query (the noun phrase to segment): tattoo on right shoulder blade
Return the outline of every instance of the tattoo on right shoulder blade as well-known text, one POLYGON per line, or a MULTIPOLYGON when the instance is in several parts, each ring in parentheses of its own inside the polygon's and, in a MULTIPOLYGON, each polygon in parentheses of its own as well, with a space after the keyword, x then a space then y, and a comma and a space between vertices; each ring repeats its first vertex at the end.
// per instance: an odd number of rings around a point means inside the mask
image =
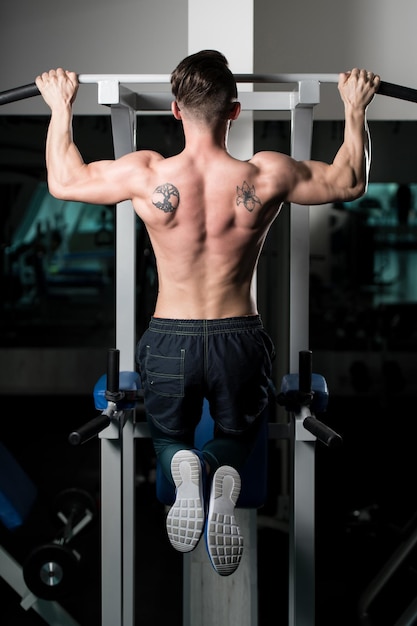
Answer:
POLYGON ((180 199, 179 191, 173 184, 169 183, 165 183, 156 187, 152 195, 152 202, 155 207, 161 210, 166 213, 170 213, 174 211, 178 207, 180 199))
POLYGON ((238 205, 243 204, 248 211, 251 212, 255 209, 256 205, 263 206, 259 198, 255 193, 255 189, 254 185, 250 186, 248 184, 245 180, 241 187, 237 186, 236 191, 237 191, 236 204, 238 205))

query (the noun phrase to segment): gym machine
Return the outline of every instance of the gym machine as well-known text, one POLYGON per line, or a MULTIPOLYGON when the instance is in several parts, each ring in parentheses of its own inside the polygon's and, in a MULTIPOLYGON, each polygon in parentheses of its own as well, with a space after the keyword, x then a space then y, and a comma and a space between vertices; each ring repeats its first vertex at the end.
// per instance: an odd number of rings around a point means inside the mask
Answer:
MULTIPOLYGON (((311 442, 317 439, 329 447, 341 446, 342 440, 337 433, 316 418, 316 412, 324 413, 327 407, 328 393, 326 381, 322 376, 312 373, 312 352, 303 350, 299 355, 299 373, 284 375, 279 393, 270 380, 271 400, 284 407, 289 415, 288 423, 268 423, 268 409, 265 413, 264 427, 260 432, 255 448, 242 473, 242 490, 237 504, 237 508, 259 508, 264 504, 266 496, 268 439, 288 439, 292 445, 292 459, 294 454, 294 443, 298 437, 306 440, 306 432, 311 442)), ((149 437, 145 416, 141 386, 140 375, 133 371, 119 371, 120 355, 118 349, 109 349, 106 374, 101 376, 95 385, 94 394, 95 407, 101 414, 69 434, 69 442, 74 445, 82 444, 99 435, 112 424, 122 437, 124 425, 133 418, 135 424, 134 437, 149 437)), ((304 525, 304 532, 297 537, 292 536, 292 553, 295 560, 290 566, 290 576, 303 582, 303 586, 298 588, 304 595, 296 597, 300 607, 297 618, 301 624, 313 623, 308 612, 314 604, 314 597, 309 595, 314 592, 314 533, 310 534, 314 524, 306 525, 305 515, 301 515, 300 524, 304 525)), ((206 404, 196 434, 195 446, 199 448, 212 436, 213 423, 206 404)), ((157 465, 156 495, 163 504, 173 504, 174 492, 157 465)), ((314 495, 300 488, 293 496, 293 524, 306 499, 310 507, 314 507, 314 495)), ((184 624, 194 624, 197 618, 185 612, 184 624)), ((222 619, 230 619, 230 615, 222 613, 222 619)), ((210 624, 219 624, 217 616, 210 624)), ((250 624, 254 624, 256 617, 252 616, 250 624)), ((184 599, 189 597, 185 591, 184 599)), ((306 471, 313 469, 306 466, 306 471)))
MULTIPOLYGON (((134 370, 135 330, 135 214, 129 201, 118 204, 116 219, 116 344, 120 356, 120 379, 106 399, 108 405, 98 420, 97 428, 101 441, 102 562, 102 626, 135 626, 134 582, 135 524, 134 514, 135 470, 134 439, 148 435, 146 424, 135 421, 135 408, 130 405, 119 408, 127 390, 130 400, 137 382, 130 376, 134 370)), ((289 438, 291 445, 290 464, 291 468, 289 606, 289 626, 313 626, 315 621, 314 556, 314 527, 315 511, 314 456, 316 439, 322 437, 321 426, 313 415, 308 402, 300 402, 300 390, 304 401, 311 397, 299 385, 303 376, 300 372, 285 379, 286 372, 297 372, 299 355, 308 347, 309 271, 309 207, 291 205, 287 220, 283 225, 288 231, 286 255, 288 266, 287 292, 281 295, 288 304, 285 319, 289 319, 287 332, 281 331, 279 339, 281 364, 279 373, 289 386, 281 400, 296 396, 297 402, 286 407, 291 416, 289 428, 282 433, 279 424, 269 424, 271 438, 289 438)), ((320 102, 320 83, 337 83, 339 75, 258 75, 236 75, 237 83, 293 85, 284 91, 244 91, 238 95, 244 111, 288 111, 291 116, 291 156, 298 160, 310 159, 314 106, 320 102)), ((79 83, 96 83, 98 87, 98 102, 110 108, 116 158, 135 150, 137 116, 149 112, 169 112, 172 96, 166 91, 149 92, 150 85, 169 85, 169 75, 85 75, 79 74, 79 83), (137 91, 133 91, 126 85, 138 85, 137 91)), ((216 620, 214 607, 223 603, 218 593, 224 593, 228 604, 232 606, 235 623, 241 626, 257 626, 256 585, 249 585, 239 596, 237 603, 233 605, 233 597, 241 580, 250 581, 256 574, 256 558, 252 555, 246 563, 242 562, 234 577, 245 571, 246 576, 232 586, 232 581, 222 579, 221 591, 202 571, 200 586, 204 586, 206 611, 216 620)), ((194 553, 184 556, 184 626, 205 626, 195 606, 195 576, 191 576, 191 566, 194 553)), ((417 90, 381 82, 379 94, 417 102, 417 90)), ((0 93, 0 105, 39 94, 35 84, 0 93)), ((247 519, 248 529, 256 527, 256 517, 250 513, 247 519)), ((328 443, 340 440, 323 426, 328 443)), ((326 397, 325 384, 321 380, 317 396, 326 397)))
MULTIPOLYGON (((112 406, 116 416, 100 434, 102 454, 102 552, 103 574, 102 612, 103 626, 133 626, 135 609, 134 596, 134 438, 146 435, 146 425, 135 421, 133 409, 119 411, 117 404, 112 406)), ((284 436, 291 440, 292 488, 293 492, 290 525, 289 626, 314 625, 314 449, 316 438, 304 425, 304 407, 284 436)), ((256 577, 256 550, 252 547, 248 559, 242 562, 233 580, 222 580, 221 589, 211 575, 197 564, 198 550, 184 556, 183 611, 183 626, 198 626, 202 624, 200 588, 204 589, 204 601, 213 622, 226 619, 231 625, 230 616, 218 615, 219 606, 229 606, 236 624, 255 626, 257 621, 256 581, 247 582, 256 577)), ((143 91, 143 85, 162 82, 169 84, 169 77, 144 76, 140 77, 80 77, 80 82, 98 82, 99 103, 110 106, 114 140, 115 156, 119 157, 135 149, 137 112, 170 111, 171 93, 143 91), (125 78, 130 84, 139 81, 142 87, 137 94, 126 88, 125 78)), ((289 291, 289 317, 292 321, 288 341, 288 362, 282 365, 282 372, 297 372, 299 354, 308 344, 308 301, 309 235, 308 208, 292 206, 288 225, 289 291)), ((116 345, 120 353, 121 372, 134 371, 135 303, 134 257, 135 243, 135 214, 122 203, 117 209, 116 234, 116 345)), ((319 79, 294 77, 262 78, 261 82, 296 82, 295 88, 285 91, 263 92, 242 92, 239 96, 244 111, 290 111, 292 126, 292 156, 298 159, 309 159, 312 132, 313 108, 319 101, 319 79)), ((245 535, 253 537, 256 526, 256 510, 244 511, 245 535)), ((259 76, 237 76, 238 81, 259 82, 259 76)), ((285 354, 285 342, 280 342, 280 353, 285 354)))

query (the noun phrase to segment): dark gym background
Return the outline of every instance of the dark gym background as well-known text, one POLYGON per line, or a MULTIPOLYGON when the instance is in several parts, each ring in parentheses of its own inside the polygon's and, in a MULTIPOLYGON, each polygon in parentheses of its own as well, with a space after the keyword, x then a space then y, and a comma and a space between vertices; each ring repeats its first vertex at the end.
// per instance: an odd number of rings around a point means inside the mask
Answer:
MULTIPOLYGON (((317 444, 316 496, 317 500, 317 626, 361 626, 357 614, 360 595, 393 551, 413 531, 416 506, 412 477, 415 473, 414 436, 415 368, 417 308, 417 181, 409 174, 398 178, 398 161, 417 164, 417 132, 415 122, 372 122, 373 162, 370 190, 362 202, 318 210, 319 221, 312 221, 310 312, 310 346, 315 370, 327 379, 330 395, 328 411, 320 418, 342 435, 344 446, 336 451, 317 444), (398 218, 396 192, 400 183, 409 183, 412 193, 411 210, 404 224, 398 218)), ((76 217, 64 233, 55 204, 48 209, 48 195, 45 189, 44 145, 47 117, 0 117, 0 194, 1 262, 0 349, 7 352, 23 349, 27 362, 49 348, 57 349, 65 361, 68 349, 80 351, 79 368, 87 351, 102 353, 102 363, 95 364, 101 374, 105 371, 107 349, 114 346, 114 207, 71 207, 76 217)), ((10 450, 38 488, 38 499, 25 525, 13 534, 0 526, 0 544, 21 562, 32 548, 52 539, 57 531, 53 515, 55 498, 65 487, 85 488, 96 500, 98 516, 76 543, 82 556, 79 581, 62 602, 82 626, 100 625, 100 447, 97 439, 75 448, 66 439, 73 429, 95 416, 92 376, 90 388, 61 393, 52 387, 43 393, 28 393, 23 384, 18 393, 1 395, 2 425, 0 440, 10 450)), ((164 508, 154 499, 153 456, 149 442, 137 442, 137 609, 138 623, 181 625, 181 556, 169 548, 164 529, 164 508)), ((280 448, 270 447, 269 500, 259 512, 258 547, 259 626, 275 621, 285 624, 287 607, 288 540, 280 473, 280 448)), ((392 624, 412 599, 416 580, 415 556, 412 552, 372 606, 371 625, 392 624)), ((259 266, 259 303, 266 327, 274 335, 281 304, 276 287, 276 238, 272 229, 259 266)), ((109 118, 84 116, 75 120, 76 139, 86 160, 113 156, 109 118)), ((139 336, 151 312, 155 289, 155 273, 147 237, 138 223, 137 286, 139 336)), ((168 156, 182 145, 177 125, 169 119, 149 117, 141 127, 138 146, 156 149, 168 156)), ((18 596, 0 579, 2 626, 35 626, 45 623, 32 611, 22 611, 18 596)), ((312 157, 331 160, 343 137, 340 122, 315 122, 312 157)), ((285 122, 256 122, 256 149, 289 149, 289 125, 285 122)))

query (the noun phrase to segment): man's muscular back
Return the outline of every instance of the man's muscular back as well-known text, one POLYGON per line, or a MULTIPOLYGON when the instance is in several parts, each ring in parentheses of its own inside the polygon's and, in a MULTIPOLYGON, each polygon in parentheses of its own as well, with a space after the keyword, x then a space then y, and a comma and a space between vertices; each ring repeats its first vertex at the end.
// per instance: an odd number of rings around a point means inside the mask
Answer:
POLYGON ((156 155, 150 160, 146 188, 142 188, 133 201, 135 209, 146 225, 157 260, 159 287, 155 316, 170 318, 211 319, 255 314, 257 310, 251 295, 251 284, 258 257, 268 229, 279 211, 280 202, 271 203, 271 191, 262 179, 262 174, 258 167, 249 162, 243 162, 233 158, 223 150, 215 149, 194 154, 186 150, 174 157, 163 159, 156 155))

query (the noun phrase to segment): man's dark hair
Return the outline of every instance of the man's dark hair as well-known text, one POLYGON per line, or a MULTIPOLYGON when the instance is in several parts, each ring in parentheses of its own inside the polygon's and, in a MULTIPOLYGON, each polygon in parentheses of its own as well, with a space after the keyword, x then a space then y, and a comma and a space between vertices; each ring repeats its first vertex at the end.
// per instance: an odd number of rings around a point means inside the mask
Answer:
POLYGON ((215 119, 227 119, 233 102, 237 99, 237 88, 235 79, 229 68, 227 60, 223 54, 215 50, 204 50, 197 53, 190 55, 181 61, 171 74, 171 82, 172 92, 180 108, 185 108, 191 111, 194 116, 209 121, 215 119))

